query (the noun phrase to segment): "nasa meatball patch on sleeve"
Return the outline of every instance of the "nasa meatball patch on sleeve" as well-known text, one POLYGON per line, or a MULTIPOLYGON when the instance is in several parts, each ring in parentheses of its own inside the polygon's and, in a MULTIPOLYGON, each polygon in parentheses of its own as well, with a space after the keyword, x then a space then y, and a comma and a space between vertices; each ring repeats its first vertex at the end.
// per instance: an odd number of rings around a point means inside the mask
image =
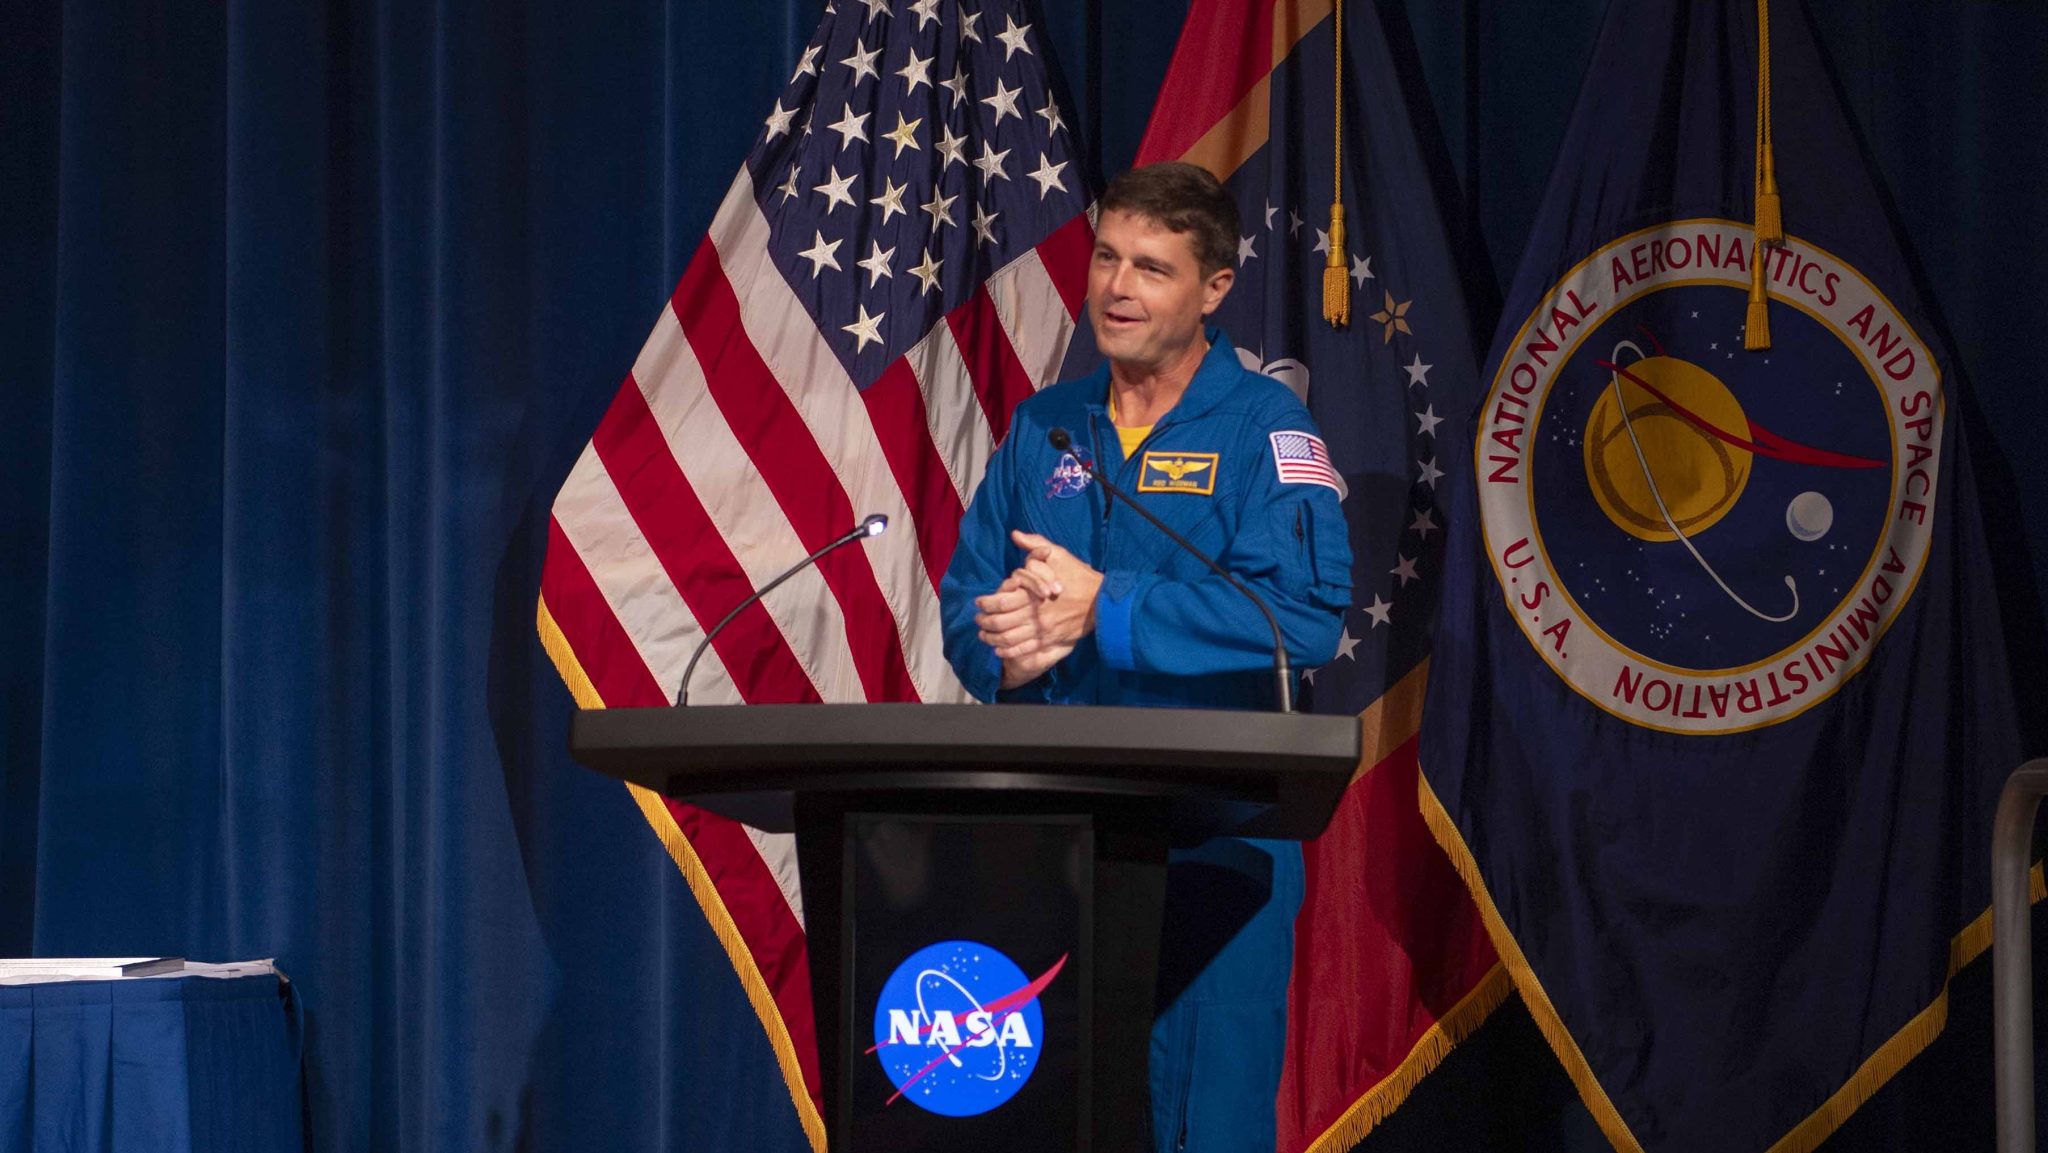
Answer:
POLYGON ((1288 430, 1269 433, 1269 438, 1279 481, 1283 483, 1319 484, 1335 490, 1341 498, 1347 495, 1346 487, 1331 463, 1325 443, 1319 437, 1304 431, 1288 430))

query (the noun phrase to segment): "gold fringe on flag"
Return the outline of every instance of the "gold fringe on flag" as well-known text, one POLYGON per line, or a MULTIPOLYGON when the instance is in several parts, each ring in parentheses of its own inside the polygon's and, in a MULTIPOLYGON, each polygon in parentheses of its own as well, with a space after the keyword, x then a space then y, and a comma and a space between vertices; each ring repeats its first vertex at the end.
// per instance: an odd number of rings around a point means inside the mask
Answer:
MULTIPOLYGON (((1576 1088, 1592 1117, 1618 1153, 1643 1153, 1643 1146, 1615 1108, 1500 915, 1460 829, 1430 787, 1426 774, 1418 773, 1418 798, 1426 826, 1451 860, 1479 908, 1485 928, 1528 1011, 1576 1088)), ((1765 1153, 1813 1153, 1865 1102, 1942 1032, 1948 1013, 1948 982, 1995 943, 1992 912, 1987 909, 1950 940, 1947 977, 1933 1000, 1877 1048, 1835 1093, 1772 1145, 1765 1153)), ((2029 901, 2037 904, 2048 897, 2048 878, 2044 878, 2042 862, 2036 861, 2029 873, 2029 901)), ((2022 925, 2014 935, 2024 942, 2027 928, 2022 925)))
POLYGON ((1342 83, 1344 67, 1343 46, 1343 0, 1335 0, 1334 9, 1335 27, 1333 145, 1333 199, 1323 282, 1322 316, 1332 327, 1341 328, 1348 324, 1350 316, 1350 278, 1345 259, 1346 247, 1342 185, 1342 83))
POLYGON ((1431 789, 1426 772, 1418 771, 1418 799, 1425 824, 1451 861, 1477 905, 1485 929, 1534 1022, 1580 1094, 1581 1101, 1617 1153, 1644 1153, 1644 1148, 1619 1113, 1568 1030, 1500 914, 1486 886, 1479 867, 1455 821, 1431 789))
POLYGON ((1426 1075, 1435 1069, 1454 1047, 1467 1039, 1514 990, 1512 979, 1504 966, 1498 963, 1447 1013, 1421 1035, 1408 1055, 1395 1069, 1362 1096, 1306 1148, 1303 1153, 1347 1153, 1399 1107, 1426 1075))
POLYGON ((1770 82, 1769 0, 1757 0, 1758 60, 1755 142, 1755 180, 1751 286, 1745 329, 1745 349, 1768 350, 1771 344, 1768 314, 1767 251, 1785 244, 1781 201, 1775 177, 1770 82))
MULTIPOLYGON (((711 876, 659 794, 628 782, 627 792, 683 876, 686 886, 699 904, 715 936, 733 965, 743 992, 766 1033, 799 1122, 813 1153, 825 1153, 827 1146, 826 1126, 804 1080, 800 1058, 774 996, 711 876)), ((537 599, 536 626, 541 644, 580 709, 599 709, 607 706, 542 597, 537 599)))

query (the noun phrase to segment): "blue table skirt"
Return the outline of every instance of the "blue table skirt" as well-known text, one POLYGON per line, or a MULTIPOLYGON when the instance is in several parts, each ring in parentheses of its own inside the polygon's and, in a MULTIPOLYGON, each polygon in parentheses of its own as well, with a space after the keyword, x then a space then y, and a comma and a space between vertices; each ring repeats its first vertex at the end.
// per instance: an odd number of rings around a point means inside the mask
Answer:
POLYGON ((273 975, 226 979, 186 977, 0 986, 0 1153, 299 1153, 303 1149, 300 1026, 290 987, 273 975))

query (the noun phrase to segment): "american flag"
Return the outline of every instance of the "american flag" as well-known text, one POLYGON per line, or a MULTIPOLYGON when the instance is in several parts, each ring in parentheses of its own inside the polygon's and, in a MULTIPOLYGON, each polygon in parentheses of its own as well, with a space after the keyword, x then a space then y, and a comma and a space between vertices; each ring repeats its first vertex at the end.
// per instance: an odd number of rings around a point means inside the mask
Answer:
MULTIPOLYGON (((1023 6, 1006 0, 836 0, 807 48, 616 398, 555 499, 537 620, 544 645, 584 707, 660 705, 675 698, 684 664, 704 630, 768 579, 872 513, 887 514, 893 531, 862 547, 839 550, 734 620, 694 672, 691 697, 705 703, 967 699, 942 655, 937 585, 951 555, 961 514, 1016 404, 1057 373, 1081 306, 1092 239, 1078 149, 1047 77, 1041 40, 1023 6)), ((676 861, 722 942, 768 1034, 812 1145, 824 1144, 794 843, 639 791, 635 798, 676 861)))
POLYGON ((1324 485, 1345 494, 1345 488, 1331 461, 1324 442, 1310 433, 1292 431, 1270 433, 1270 438, 1279 480, 1284 483, 1310 483, 1324 485))

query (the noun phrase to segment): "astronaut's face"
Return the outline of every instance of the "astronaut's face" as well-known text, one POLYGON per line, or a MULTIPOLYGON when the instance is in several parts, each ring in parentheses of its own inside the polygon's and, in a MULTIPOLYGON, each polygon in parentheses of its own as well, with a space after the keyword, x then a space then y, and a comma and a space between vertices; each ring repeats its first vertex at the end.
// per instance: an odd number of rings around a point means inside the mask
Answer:
POLYGON ((1118 369, 1148 374, 1171 371, 1201 354, 1204 319, 1220 304, 1235 278, 1229 266, 1203 276, 1190 235, 1172 231, 1148 217, 1114 209, 1100 216, 1089 277, 1088 310, 1098 348, 1118 369))

